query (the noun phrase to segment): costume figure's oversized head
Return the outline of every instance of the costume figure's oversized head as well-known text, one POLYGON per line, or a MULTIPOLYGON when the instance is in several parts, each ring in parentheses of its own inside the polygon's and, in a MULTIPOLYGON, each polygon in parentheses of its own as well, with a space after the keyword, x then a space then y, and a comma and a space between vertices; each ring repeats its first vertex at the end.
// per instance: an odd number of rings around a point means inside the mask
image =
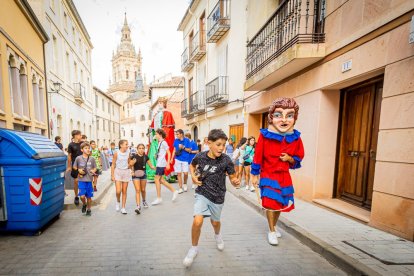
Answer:
POLYGON ((168 99, 165 97, 160 97, 158 100, 158 109, 161 110, 167 108, 167 103, 168 99))
POLYGON ((292 98, 277 98, 272 104, 269 109, 268 121, 269 123, 269 128, 280 133, 292 132, 296 121, 298 117, 299 107, 295 100, 292 98))

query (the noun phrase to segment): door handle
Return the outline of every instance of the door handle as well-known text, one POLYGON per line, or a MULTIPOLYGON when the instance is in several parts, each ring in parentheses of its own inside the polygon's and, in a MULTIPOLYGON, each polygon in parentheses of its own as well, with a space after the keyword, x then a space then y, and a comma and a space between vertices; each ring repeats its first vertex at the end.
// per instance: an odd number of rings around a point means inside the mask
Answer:
POLYGON ((360 154, 360 152, 356 151, 349 151, 348 154, 349 157, 358 157, 360 154))
POLYGON ((376 158, 376 152, 375 151, 371 149, 369 152, 370 158, 373 160, 377 159, 376 158))

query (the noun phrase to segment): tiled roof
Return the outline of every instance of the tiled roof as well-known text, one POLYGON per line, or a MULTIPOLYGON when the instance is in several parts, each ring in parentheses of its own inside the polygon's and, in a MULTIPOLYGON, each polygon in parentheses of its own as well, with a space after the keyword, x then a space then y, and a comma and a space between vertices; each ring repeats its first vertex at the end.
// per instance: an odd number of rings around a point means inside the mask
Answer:
POLYGON ((183 77, 172 77, 172 79, 168 81, 160 83, 158 83, 150 84, 150 88, 160 88, 179 87, 183 87, 183 83, 184 83, 183 77))

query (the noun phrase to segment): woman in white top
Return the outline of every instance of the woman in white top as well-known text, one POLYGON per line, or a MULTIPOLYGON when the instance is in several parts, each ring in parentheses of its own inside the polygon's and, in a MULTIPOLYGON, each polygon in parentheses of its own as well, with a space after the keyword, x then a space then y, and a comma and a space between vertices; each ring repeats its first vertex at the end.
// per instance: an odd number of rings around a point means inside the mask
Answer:
POLYGON ((169 150, 169 147, 166 141, 165 142, 166 134, 163 129, 157 129, 156 132, 155 137, 158 141, 158 145, 156 167, 155 183, 156 187, 157 197, 152 203, 152 205, 157 205, 162 203, 161 192, 161 184, 163 185, 173 193, 172 201, 174 202, 178 195, 178 191, 174 189, 174 187, 164 179, 165 170, 170 168, 171 164, 171 154, 169 150))
POLYGON ((120 202, 121 190, 122 192, 122 205, 121 214, 127 214, 125 207, 127 196, 127 190, 128 184, 131 179, 131 172, 129 168, 130 166, 129 161, 130 163, 130 152, 128 148, 128 140, 119 140, 119 150, 114 153, 112 165, 111 170, 112 181, 115 181, 116 187, 116 196, 117 200, 116 207, 116 211, 120 211, 120 202))
MULTIPOLYGON (((243 174, 245 174, 245 170, 243 164, 244 166, 244 160, 243 158, 245 154, 245 149, 247 145, 247 138, 243 137, 244 138, 241 138, 239 143, 237 147, 238 149, 237 153, 238 152, 237 156, 234 156, 235 160, 237 157, 238 161, 238 168, 237 173, 238 171, 238 177, 240 181, 240 185, 242 182, 243 174)), ((246 175, 245 175, 245 179, 246 179, 246 175)))
POLYGON ((208 139, 209 138, 205 137, 203 142, 201 151, 203 152, 205 151, 209 151, 210 147, 209 149, 208 140, 208 139))

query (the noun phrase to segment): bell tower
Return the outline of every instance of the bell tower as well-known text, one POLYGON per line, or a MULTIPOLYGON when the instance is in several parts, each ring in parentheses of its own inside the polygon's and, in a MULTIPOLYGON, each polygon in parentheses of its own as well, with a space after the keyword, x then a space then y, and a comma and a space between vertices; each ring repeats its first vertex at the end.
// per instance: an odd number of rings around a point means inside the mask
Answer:
POLYGON ((128 24, 126 13, 125 13, 123 25, 121 31, 121 40, 117 47, 116 52, 112 52, 112 80, 108 90, 108 94, 112 95, 116 100, 122 104, 135 90, 135 82, 138 76, 142 72, 141 68, 142 64, 141 50, 136 51, 131 38, 131 30, 128 24))

